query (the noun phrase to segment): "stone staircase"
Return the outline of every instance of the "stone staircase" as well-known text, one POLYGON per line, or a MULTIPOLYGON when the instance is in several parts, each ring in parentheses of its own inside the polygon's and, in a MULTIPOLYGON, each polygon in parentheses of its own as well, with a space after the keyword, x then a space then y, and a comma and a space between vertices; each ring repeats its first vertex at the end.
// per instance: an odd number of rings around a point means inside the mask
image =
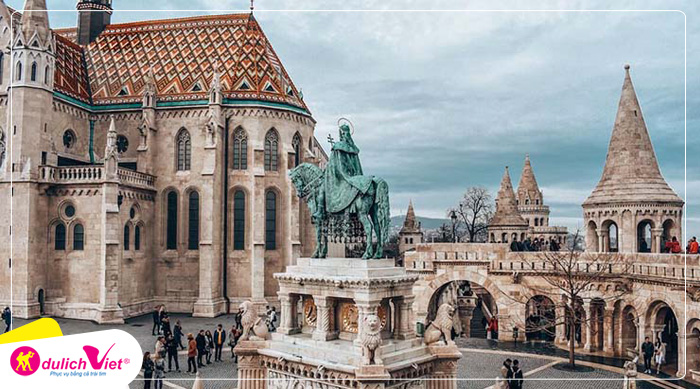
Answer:
POLYGON ((485 316, 482 310, 482 302, 473 310, 473 315, 470 322, 470 338, 479 338, 486 339, 487 335, 484 322, 485 316))

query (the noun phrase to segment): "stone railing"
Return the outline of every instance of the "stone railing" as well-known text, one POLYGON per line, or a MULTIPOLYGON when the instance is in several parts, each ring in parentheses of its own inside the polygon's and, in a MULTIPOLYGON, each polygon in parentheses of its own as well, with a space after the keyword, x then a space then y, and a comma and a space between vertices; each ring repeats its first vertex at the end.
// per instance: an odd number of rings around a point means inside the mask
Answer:
MULTIPOLYGON (((416 246, 416 250, 404 253, 405 268, 410 272, 433 272, 437 269, 464 266, 485 266, 490 273, 517 273, 522 274, 551 273, 556 271, 552 255, 566 256, 568 252, 510 252, 507 244, 475 243, 424 243, 416 246)), ((636 276, 639 277, 681 281, 685 279, 695 282, 700 282, 700 255, 631 253, 627 254, 605 253, 576 253, 576 271, 581 272, 636 276)))
POLYGON ((535 233, 538 234, 566 234, 568 231, 567 227, 555 226, 536 226, 538 227, 534 227, 535 233))
MULTIPOLYGON (((46 165, 39 166, 39 181, 43 183, 60 184, 74 184, 97 183, 102 183, 106 177, 104 166, 96 165, 74 166, 59 167, 46 165)), ((155 190, 155 183, 156 177, 151 175, 126 169, 118 168, 117 175, 121 185, 141 188, 155 190)))

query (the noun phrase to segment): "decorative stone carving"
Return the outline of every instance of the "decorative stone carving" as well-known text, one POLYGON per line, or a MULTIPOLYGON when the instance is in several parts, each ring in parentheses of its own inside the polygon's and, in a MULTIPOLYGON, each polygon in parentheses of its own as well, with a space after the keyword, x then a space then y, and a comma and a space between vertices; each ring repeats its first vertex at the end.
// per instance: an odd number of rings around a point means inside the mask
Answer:
POLYGON ((698 286, 689 286, 686 288, 686 292, 689 298, 694 302, 700 302, 700 287, 698 286))
POLYGON ((317 314, 317 309, 315 304, 312 298, 304 298, 303 309, 304 321, 307 326, 314 327, 316 326, 317 314))
POLYGON ((268 329, 266 324, 256 313, 254 304, 250 301, 242 302, 239 307, 242 311, 241 323, 243 328, 243 332, 241 336, 241 340, 265 340, 268 336, 268 329))
POLYGON ((442 337, 447 345, 455 345, 451 338, 451 331, 453 327, 453 323, 455 311, 454 307, 450 304, 444 303, 438 309, 435 320, 431 322, 425 332, 424 341, 426 345, 431 345, 439 342, 442 337))
POLYGON ((625 362, 623 366, 625 371, 624 383, 623 384, 623 389, 636 389, 637 385, 636 384, 636 378, 638 374, 637 369, 637 362, 639 358, 635 357, 632 361, 625 362))
POLYGON ((376 364, 375 358, 376 356, 376 351, 382 343, 381 334, 381 323, 380 318, 376 315, 369 315, 365 317, 363 325, 366 327, 361 334, 361 338, 360 340, 362 347, 363 365, 372 365, 376 364))

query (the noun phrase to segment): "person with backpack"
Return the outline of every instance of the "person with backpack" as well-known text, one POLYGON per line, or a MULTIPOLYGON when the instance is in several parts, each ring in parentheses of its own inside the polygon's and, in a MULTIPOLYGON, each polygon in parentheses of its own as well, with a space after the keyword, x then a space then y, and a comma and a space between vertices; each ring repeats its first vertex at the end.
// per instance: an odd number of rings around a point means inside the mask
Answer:
POLYGON ((524 378, 523 371, 520 369, 519 362, 516 358, 512 364, 512 377, 509 381, 509 389, 523 389, 523 380, 524 378))

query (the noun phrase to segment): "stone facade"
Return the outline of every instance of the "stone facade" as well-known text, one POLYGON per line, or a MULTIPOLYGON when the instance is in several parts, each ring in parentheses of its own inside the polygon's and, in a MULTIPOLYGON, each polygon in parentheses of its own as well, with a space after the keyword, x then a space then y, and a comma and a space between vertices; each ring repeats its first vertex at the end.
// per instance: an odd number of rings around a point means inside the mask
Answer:
POLYGON ((682 220, 684 203, 668 185, 661 174, 655 154, 630 75, 629 65, 626 65, 623 85, 616 118, 614 124, 604 169, 599 183, 583 204, 587 250, 605 252, 662 252, 665 246, 665 242, 675 237, 682 240, 682 220))
POLYGON ((305 203, 301 205, 285 172, 303 161, 324 165, 327 157, 314 137, 315 121, 252 14, 224 15, 109 25, 87 45, 76 44, 81 29, 50 30, 44 1, 29 0, 11 29, 8 8, 0 3, 1 45, 14 49, 1 57, 3 90, 0 113, 0 195, 12 199, 12 218, 8 203, 0 204, 0 232, 13 239, 0 241, 0 250, 11 265, 0 269, 0 305, 9 305, 11 276, 13 313, 19 317, 32 318, 43 314, 113 323, 152 310, 155 304, 165 304, 168 310, 212 317, 249 298, 261 304, 276 300, 277 285, 272 276, 292 263, 292 259, 313 252, 313 230, 305 203))
POLYGON ((496 210, 494 216, 490 219, 488 230, 489 242, 493 242, 506 243, 514 241, 524 241, 529 229, 529 224, 520 214, 518 210, 518 205, 510 177, 508 168, 506 165, 496 200, 496 210))
POLYGON ((403 225, 398 235, 398 249, 399 257, 403 258, 404 252, 415 250, 416 245, 422 243, 424 238, 421 228, 420 222, 417 222, 412 201, 410 201, 404 221, 403 225))

